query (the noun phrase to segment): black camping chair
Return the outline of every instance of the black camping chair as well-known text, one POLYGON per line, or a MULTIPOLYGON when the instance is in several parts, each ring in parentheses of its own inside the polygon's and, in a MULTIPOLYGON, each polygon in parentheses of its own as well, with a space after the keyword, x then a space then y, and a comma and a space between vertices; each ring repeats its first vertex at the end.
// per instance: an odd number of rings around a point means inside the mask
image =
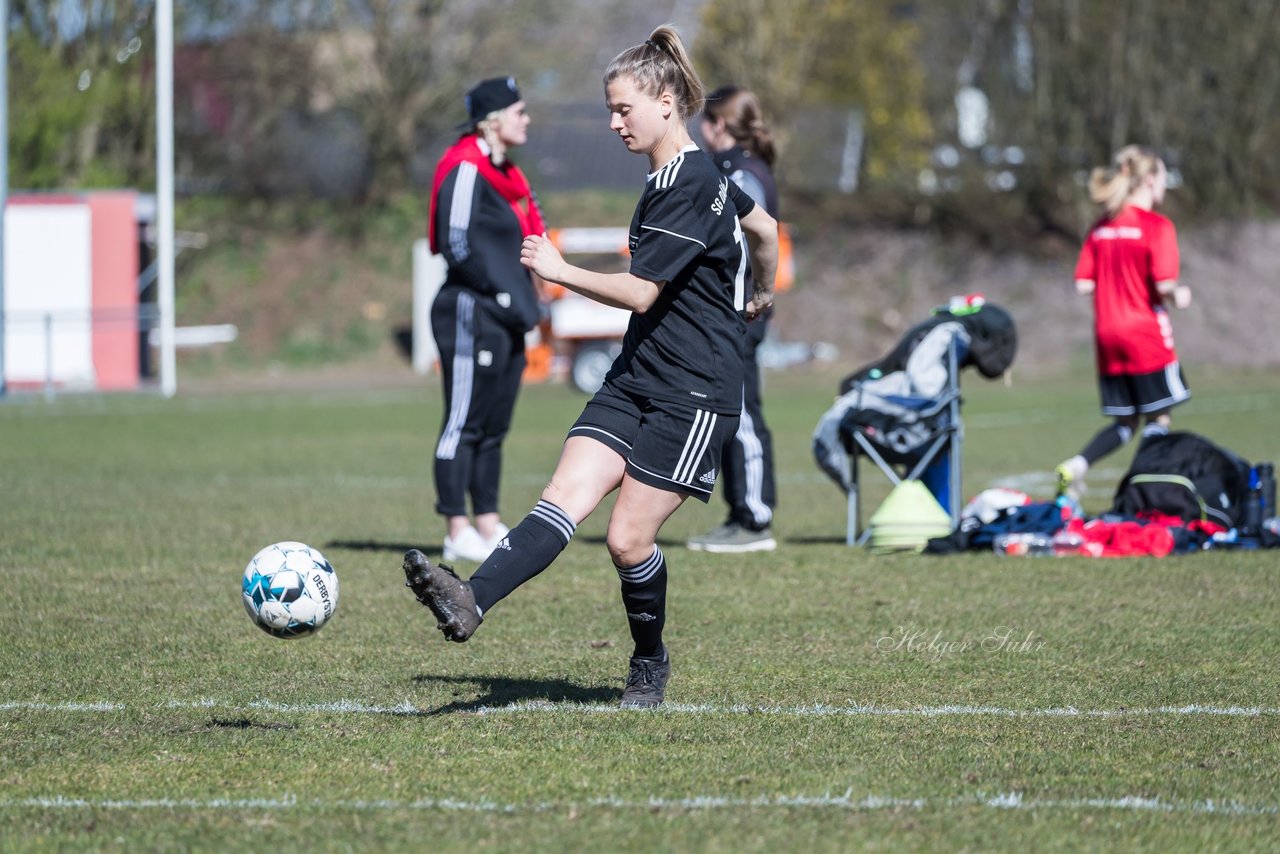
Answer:
MULTIPOLYGON (((889 419, 869 410, 851 410, 841 421, 840 435, 847 454, 847 500, 846 545, 861 545, 871 531, 861 529, 861 483, 858 459, 865 455, 895 487, 905 480, 920 480, 925 471, 942 455, 946 456, 948 471, 947 511, 954 522, 959 516, 959 501, 962 470, 963 425, 960 414, 961 402, 957 345, 954 340, 947 349, 947 383, 940 394, 932 398, 900 397, 894 399, 912 411, 910 415, 889 419)), ((861 383, 855 382, 850 390, 860 389, 861 383)))
POLYGON ((960 370, 973 365, 987 378, 999 377, 1009 368, 1016 352, 1016 331, 1009 312, 994 304, 984 303, 955 312, 945 308, 936 310, 929 319, 911 328, 884 359, 866 366, 844 378, 840 384, 841 398, 848 406, 839 419, 839 441, 845 455, 843 478, 847 493, 846 544, 853 545, 864 543, 870 532, 862 529, 859 457, 866 456, 894 487, 906 480, 920 480, 931 467, 945 456, 947 477, 946 509, 954 523, 960 513, 964 429, 961 415, 960 370), (863 389, 875 388, 875 381, 895 371, 904 370, 917 346, 939 325, 958 322, 966 335, 952 335, 943 357, 947 377, 941 391, 930 397, 875 396, 877 402, 890 404, 882 408, 861 406, 863 389))

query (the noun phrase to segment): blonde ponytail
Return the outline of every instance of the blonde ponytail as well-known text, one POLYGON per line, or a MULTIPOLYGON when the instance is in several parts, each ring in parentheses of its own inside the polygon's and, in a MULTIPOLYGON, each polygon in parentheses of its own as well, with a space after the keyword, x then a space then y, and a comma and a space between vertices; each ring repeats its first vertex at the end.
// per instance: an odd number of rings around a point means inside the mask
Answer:
POLYGON ((664 25, 655 29, 644 43, 627 49, 616 56, 607 67, 604 77, 605 86, 618 77, 630 77, 640 91, 655 99, 663 92, 669 92, 674 96, 680 119, 686 119, 701 111, 704 97, 704 87, 694 68, 677 31, 670 25, 664 25))
POLYGON ((1158 172, 1162 161, 1154 150, 1146 146, 1130 145, 1119 150, 1115 155, 1111 166, 1094 168, 1090 175, 1088 187, 1091 200, 1104 208, 1109 215, 1114 215, 1123 207, 1132 192, 1140 186, 1145 178, 1158 172))

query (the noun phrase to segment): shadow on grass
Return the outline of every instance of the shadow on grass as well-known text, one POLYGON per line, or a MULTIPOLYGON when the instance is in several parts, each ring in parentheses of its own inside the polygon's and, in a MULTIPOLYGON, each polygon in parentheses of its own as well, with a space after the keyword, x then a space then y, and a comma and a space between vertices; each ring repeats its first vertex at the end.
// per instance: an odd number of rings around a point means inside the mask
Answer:
MULTIPOLYGON (((669 537, 659 536, 655 542, 665 551, 669 549, 683 548, 685 545, 685 540, 674 539, 669 537)), ((573 542, 578 542, 605 547, 607 543, 605 536, 601 535, 576 535, 573 542)))
POLYGON ((413 681, 422 684, 431 684, 477 686, 483 695, 473 699, 449 703, 425 714, 440 715, 470 712, 522 703, 565 703, 585 705, 616 702, 622 694, 617 688, 589 687, 559 679, 529 679, 505 677, 424 675, 413 676, 413 681))
POLYGON ((841 534, 839 535, 825 536, 789 536, 781 540, 787 544, 804 545, 828 545, 832 544, 841 545, 845 544, 846 540, 845 535, 841 534))
MULTIPOLYGON (((842 534, 827 536, 817 536, 813 535, 777 537, 780 545, 818 545, 845 544, 845 536, 842 534)), ((657 540, 657 544, 665 551, 685 548, 686 541, 660 536, 657 540)), ((575 536, 574 541, 603 546, 607 543, 604 536, 575 536)))
POLYGON ((395 553, 401 556, 410 549, 418 549, 429 557, 436 558, 441 557, 442 547, 438 545, 425 546, 421 544, 402 542, 383 542, 367 540, 331 540, 324 545, 323 549, 342 549, 354 551, 381 552, 395 553))
POLYGON ((248 718, 223 719, 215 717, 211 719, 207 727, 211 729, 221 728, 226 729, 250 729, 273 730, 290 730, 297 729, 296 725, 286 723, 264 722, 254 721, 248 718))

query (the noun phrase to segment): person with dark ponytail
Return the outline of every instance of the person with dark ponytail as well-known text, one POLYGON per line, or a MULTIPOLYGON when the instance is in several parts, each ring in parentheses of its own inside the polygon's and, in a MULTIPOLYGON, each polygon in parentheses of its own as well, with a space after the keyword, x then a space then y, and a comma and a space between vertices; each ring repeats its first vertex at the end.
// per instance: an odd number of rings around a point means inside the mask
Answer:
MULTIPOLYGON (((687 540, 687 548, 714 553, 737 553, 774 550, 777 544, 770 529, 777 497, 771 432, 765 422, 761 394, 761 378, 757 352, 768 332, 768 323, 773 313, 772 308, 746 328, 743 406, 736 435, 725 446, 721 462, 722 491, 730 509, 727 521, 710 532, 687 540)), ((716 89, 706 97, 699 130, 718 169, 777 220, 779 216, 777 190, 772 170, 775 154, 771 132, 764 121, 758 97, 750 90, 731 84, 716 89)))
POLYGON ((621 52, 607 67, 603 83, 611 127, 629 151, 646 156, 650 171, 629 229, 630 271, 600 274, 569 264, 544 236, 525 237, 521 261, 539 277, 602 303, 632 311, 622 350, 599 389, 570 429, 554 474, 531 513, 513 529, 467 581, 415 550, 407 552, 402 565, 412 593, 432 611, 446 639, 466 642, 501 600, 549 566, 604 498, 616 492, 605 541, 617 575, 633 645, 621 707, 652 708, 663 702, 672 662, 663 638, 669 565, 656 540, 662 525, 690 495, 707 502, 715 482, 724 444, 735 434, 742 405, 743 369, 742 341, 748 324, 771 306, 778 245, 777 221, 736 187, 693 143, 685 122, 702 108, 703 88, 675 29, 662 25, 645 42, 621 52), (748 291, 748 254, 754 279, 748 291))
POLYGON ((1174 223, 1152 210, 1163 202, 1167 185, 1166 165, 1152 149, 1132 144, 1117 152, 1111 165, 1094 169, 1088 182, 1091 199, 1103 209, 1103 216, 1091 229, 1081 250, 1075 272, 1076 293, 1093 298, 1095 346, 1103 415, 1114 417, 1114 422, 1097 433, 1083 449, 1057 466, 1058 493, 1076 501, 1084 492, 1084 477, 1092 463, 1129 442, 1143 418, 1143 436, 1167 434, 1171 423, 1170 408, 1191 398, 1174 347, 1172 330, 1165 304, 1170 299, 1177 308, 1186 308, 1191 302, 1190 288, 1179 283, 1179 253, 1174 223))

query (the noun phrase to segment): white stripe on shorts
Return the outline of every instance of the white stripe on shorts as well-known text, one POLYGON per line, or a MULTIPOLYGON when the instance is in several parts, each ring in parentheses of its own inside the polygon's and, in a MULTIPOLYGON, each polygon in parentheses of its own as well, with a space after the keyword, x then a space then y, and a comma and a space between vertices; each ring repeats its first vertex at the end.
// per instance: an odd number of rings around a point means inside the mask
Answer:
MULTIPOLYGON (((1163 399, 1137 406, 1136 413, 1144 415, 1161 411, 1190 398, 1190 392, 1183 382, 1180 369, 1180 363, 1176 360, 1164 367, 1164 379, 1169 395, 1163 399)), ((1130 409, 1128 414, 1132 414, 1134 410, 1130 409)))
POLYGON ((1182 380, 1179 362, 1175 360, 1165 367, 1166 381, 1170 390, 1172 398, 1177 400, 1181 400, 1188 396, 1188 390, 1182 380))
POLYGON ((686 484, 691 484, 696 474, 696 469, 707 449, 714 433, 714 428, 718 418, 718 414, 696 409, 693 426, 687 436, 685 444, 672 476, 675 481, 686 484))

